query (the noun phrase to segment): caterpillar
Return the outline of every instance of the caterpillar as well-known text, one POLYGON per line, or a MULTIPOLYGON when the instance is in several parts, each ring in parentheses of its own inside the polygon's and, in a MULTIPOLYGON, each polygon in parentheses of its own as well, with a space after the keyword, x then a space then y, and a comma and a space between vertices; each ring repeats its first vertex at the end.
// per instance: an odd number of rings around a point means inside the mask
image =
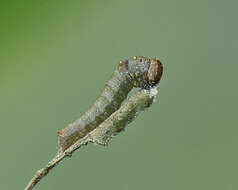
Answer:
POLYGON ((105 120, 113 113, 120 108, 121 104, 126 98, 129 92, 134 88, 149 89, 158 84, 162 75, 163 71, 163 67, 160 61, 154 58, 152 59, 140 56, 136 56, 120 62, 113 74, 111 78, 107 81, 105 86, 100 96, 99 97, 87 112, 86 112, 78 119, 64 128, 58 131, 58 153, 62 153, 76 141, 86 135, 98 126, 105 120))

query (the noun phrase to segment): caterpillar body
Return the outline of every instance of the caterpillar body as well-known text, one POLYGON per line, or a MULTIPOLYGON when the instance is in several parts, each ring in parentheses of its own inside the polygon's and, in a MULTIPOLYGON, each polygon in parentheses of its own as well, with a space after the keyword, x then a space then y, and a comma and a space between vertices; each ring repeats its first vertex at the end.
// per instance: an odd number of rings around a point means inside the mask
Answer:
POLYGON ((86 112, 78 119, 64 128, 58 131, 58 153, 62 153, 77 140, 83 137, 98 126, 105 120, 113 113, 120 108, 121 104, 126 98, 128 94, 133 88, 137 88, 148 89, 154 86, 159 82, 162 75, 163 69, 162 65, 160 61, 156 59, 151 59, 140 56, 136 57, 133 57, 124 61, 121 61, 111 77, 107 82, 100 96, 91 107, 87 112, 86 112))

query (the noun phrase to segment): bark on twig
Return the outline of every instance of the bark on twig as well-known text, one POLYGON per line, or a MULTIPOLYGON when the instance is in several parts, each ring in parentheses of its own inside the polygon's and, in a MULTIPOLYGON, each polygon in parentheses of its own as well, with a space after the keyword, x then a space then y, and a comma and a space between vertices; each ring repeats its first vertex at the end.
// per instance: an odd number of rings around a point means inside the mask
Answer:
POLYGON ((137 117, 140 112, 151 106, 157 93, 156 87, 149 90, 141 90, 133 95, 130 99, 107 119, 103 122, 96 128, 88 134, 82 138, 78 140, 72 145, 63 152, 58 154, 44 167, 36 172, 34 176, 29 183, 25 189, 26 190, 30 190, 45 176, 62 160, 67 157, 71 157, 73 152, 82 146, 87 144, 90 142, 101 145, 107 145, 110 139, 125 129, 125 127, 137 117))

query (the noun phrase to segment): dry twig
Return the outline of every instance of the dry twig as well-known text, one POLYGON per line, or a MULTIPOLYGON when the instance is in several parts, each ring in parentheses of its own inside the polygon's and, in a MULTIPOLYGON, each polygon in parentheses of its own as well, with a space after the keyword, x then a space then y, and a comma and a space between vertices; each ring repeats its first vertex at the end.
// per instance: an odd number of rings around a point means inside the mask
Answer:
POLYGON ((58 132, 58 153, 46 166, 39 170, 38 170, 25 189, 26 190, 30 190, 60 162, 66 157, 70 157, 74 151, 90 142, 101 145, 107 145, 110 139, 125 129, 126 126, 135 119, 138 114, 146 108, 150 107, 157 93, 156 85, 157 85, 162 75, 163 68, 161 62, 155 59, 150 59, 143 57, 134 57, 125 61, 121 61, 114 73, 112 77, 107 83, 99 99, 95 103, 82 117, 58 132), (126 99, 128 92, 134 87, 139 87, 142 89, 136 93, 122 106, 121 105, 122 101, 126 99))
POLYGON ((60 161, 67 157, 71 157, 73 152, 82 146, 87 144, 90 142, 104 146, 108 144, 109 140, 120 132, 124 130, 126 126, 136 118, 140 112, 149 107, 150 107, 157 93, 157 89, 154 88, 149 90, 141 90, 132 96, 127 103, 124 104, 119 110, 114 113, 98 127, 92 131, 87 135, 77 141, 62 153, 60 153, 53 158, 46 166, 39 170, 38 170, 25 189, 26 190, 31 190, 42 178, 48 174, 50 170, 54 168, 60 161))

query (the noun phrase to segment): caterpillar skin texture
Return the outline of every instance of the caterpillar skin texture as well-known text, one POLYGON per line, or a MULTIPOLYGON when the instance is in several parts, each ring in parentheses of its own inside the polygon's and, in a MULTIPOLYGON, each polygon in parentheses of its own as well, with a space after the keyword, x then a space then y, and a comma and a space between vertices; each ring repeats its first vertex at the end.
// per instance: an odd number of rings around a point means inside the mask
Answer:
POLYGON ((100 96, 91 107, 87 112, 86 112, 78 119, 64 128, 58 131, 58 153, 62 153, 76 141, 86 135, 98 126, 113 113, 120 108, 121 104, 126 98, 128 94, 133 88, 137 88, 148 89, 154 86, 159 82, 162 75, 163 69, 162 65, 160 61, 156 59, 151 59, 140 56, 136 57, 133 57, 125 61, 121 61, 111 77, 107 82, 100 96))

